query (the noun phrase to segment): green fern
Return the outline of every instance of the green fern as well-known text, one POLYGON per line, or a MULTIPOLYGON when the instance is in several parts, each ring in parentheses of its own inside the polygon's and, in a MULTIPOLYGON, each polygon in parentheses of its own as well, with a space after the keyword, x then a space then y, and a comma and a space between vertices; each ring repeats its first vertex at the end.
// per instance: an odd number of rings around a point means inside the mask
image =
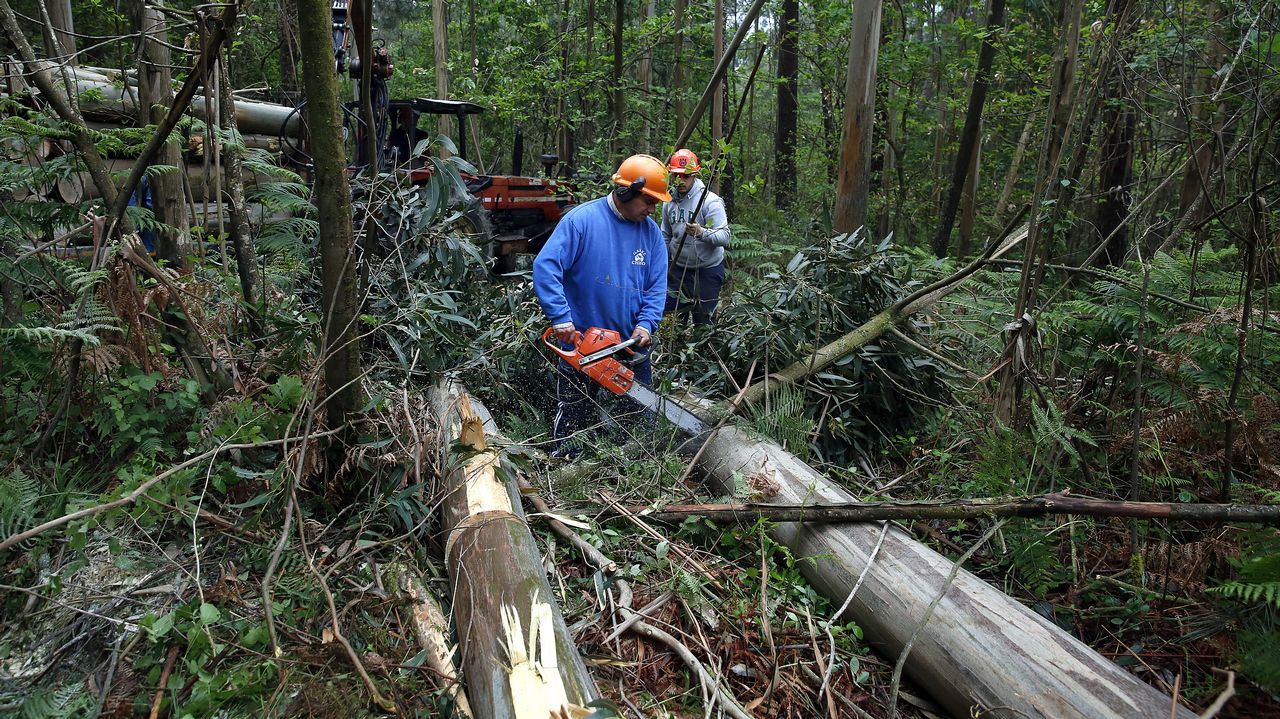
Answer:
POLYGON ((806 460, 809 455, 809 443, 817 425, 816 421, 808 415, 809 410, 804 392, 790 385, 781 388, 770 398, 769 402, 751 406, 749 420, 755 431, 776 441, 789 451, 806 460))
POLYGON ((40 495, 39 486, 35 479, 28 476, 18 467, 8 474, 0 476, 0 536, 8 536, 22 531, 34 525, 38 519, 37 506, 40 495))
POLYGON ((1038 402, 1031 405, 1033 420, 1033 436, 1037 445, 1056 445, 1077 462, 1083 462, 1082 457, 1074 445, 1073 440, 1096 448, 1096 441, 1088 434, 1067 424, 1061 412, 1054 404, 1050 403, 1042 407, 1038 402))
POLYGON ((94 716, 95 706, 94 698, 86 691, 82 683, 74 683, 52 689, 44 688, 35 689, 25 694, 14 697, 3 697, 18 699, 17 709, 12 716, 22 719, 67 719, 94 716))
POLYGON ((1210 588, 1206 591, 1248 603, 1264 602, 1280 608, 1280 581, 1260 583, 1252 583, 1232 581, 1228 581, 1218 586, 1210 588))

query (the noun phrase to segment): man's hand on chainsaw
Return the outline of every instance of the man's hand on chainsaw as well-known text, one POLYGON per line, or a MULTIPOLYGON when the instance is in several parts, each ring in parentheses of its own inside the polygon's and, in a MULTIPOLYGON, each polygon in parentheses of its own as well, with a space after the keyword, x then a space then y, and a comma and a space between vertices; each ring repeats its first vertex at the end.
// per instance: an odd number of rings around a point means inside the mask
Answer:
POLYGON ((570 322, 565 324, 555 326, 552 331, 553 336, 562 343, 570 344, 574 344, 578 333, 573 323, 570 322))
POLYGON ((639 338, 636 345, 640 347, 648 347, 651 343, 651 334, 644 326, 637 326, 630 337, 635 338, 639 338))

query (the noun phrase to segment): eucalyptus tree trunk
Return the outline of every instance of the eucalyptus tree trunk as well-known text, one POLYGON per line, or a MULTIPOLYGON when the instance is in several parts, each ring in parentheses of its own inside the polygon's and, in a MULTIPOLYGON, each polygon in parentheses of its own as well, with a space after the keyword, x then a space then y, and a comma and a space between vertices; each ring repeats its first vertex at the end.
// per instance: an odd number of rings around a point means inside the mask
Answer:
POLYGON ((625 126, 625 100, 623 90, 623 73, 624 57, 623 50, 625 19, 625 0, 615 0, 615 11, 612 48, 613 52, 611 107, 614 127, 613 142, 615 148, 623 143, 622 136, 625 126))
POLYGON ((561 64, 558 76, 558 89, 559 99, 558 108, 560 132, 558 136, 557 153, 564 169, 565 176, 572 176, 575 163, 574 159, 575 143, 574 129, 570 121, 569 112, 569 92, 568 85, 570 70, 572 39, 570 35, 571 21, 571 0, 564 0, 561 6, 561 14, 559 26, 560 44, 560 58, 561 64))
POLYGON ((678 134, 685 125, 685 108, 683 99, 684 77, 685 73, 683 55, 685 17, 687 9, 687 0, 675 0, 673 11, 674 38, 672 51, 673 57, 672 85, 671 89, 675 120, 674 130, 678 134))
MULTIPOLYGON (((713 95, 711 106, 710 158, 717 169, 711 178, 711 191, 718 194, 721 190, 721 174, 717 164, 720 159, 720 144, 724 136, 725 91, 728 83, 723 80, 713 95)), ((724 53, 724 33, 725 13, 724 0, 714 0, 712 54, 714 67, 720 66, 724 53)))
POLYGON ((52 58, 56 58, 60 64, 72 66, 79 65, 71 0, 42 0, 48 14, 49 22, 53 30, 52 36, 44 32, 47 55, 52 58), (57 48, 53 47, 51 40, 56 38, 57 48))
POLYGON ((521 507, 519 486, 514 478, 504 483, 496 471, 501 459, 495 443, 496 426, 482 404, 472 399, 460 385, 445 380, 432 388, 429 400, 437 423, 441 467, 452 467, 445 478, 447 488, 441 508, 442 526, 446 533, 445 556, 452 589, 452 605, 468 696, 477 716, 499 719, 586 715, 575 711, 600 697, 564 621, 543 569, 541 555, 521 507), (465 447, 463 454, 452 448, 465 447))
POLYGON ((880 0, 854 0, 846 83, 841 146, 834 214, 835 232, 850 233, 866 225, 871 184, 871 165, 875 116, 876 81, 882 5, 880 0))
MULTIPOLYGON (((435 71, 436 95, 438 99, 448 99, 450 83, 448 63, 448 32, 447 11, 445 0, 432 0, 433 54, 435 71)), ((449 135, 451 118, 447 115, 442 114, 438 116, 438 134, 449 135)), ((465 131, 465 124, 458 128, 459 138, 465 131)))
POLYGON ((337 80, 334 70, 329 3, 325 0, 298 0, 303 85, 307 100, 307 120, 310 130, 315 180, 313 199, 318 211, 322 289, 324 373, 328 396, 326 404, 330 427, 339 427, 358 409, 362 400, 359 342, 355 324, 359 303, 353 242, 351 198, 346 170, 346 153, 343 146, 337 80))
POLYGON ((218 64, 221 75, 219 86, 219 124, 238 140, 223 146, 223 186, 226 192, 231 216, 230 235, 243 297, 256 326, 259 314, 253 308, 258 298, 260 282, 244 190, 243 148, 235 117, 235 101, 231 80, 231 74, 226 61, 228 54, 224 52, 223 60, 218 64))
MULTIPOLYGON (((172 88, 171 57, 165 16, 158 7, 160 0, 133 0, 130 8, 141 35, 138 58, 138 122, 140 126, 159 125, 175 100, 172 88)), ((157 220, 170 228, 156 234, 155 249, 157 256, 168 260, 171 266, 186 269, 188 250, 189 216, 184 193, 182 172, 161 172, 148 175, 147 181, 157 220)), ((175 138, 163 144, 156 157, 156 164, 180 169, 184 167, 180 148, 175 138)))
POLYGON ((1034 117, 1028 117, 1017 142, 1011 163, 1006 173, 1004 183, 995 209, 994 218, 998 223, 1010 209, 1008 205, 1019 174, 1019 169, 1022 162, 1034 122, 1034 117))
POLYGON ((939 257, 944 257, 949 253, 950 236, 959 206, 970 172, 970 164, 979 144, 982 115, 990 80, 995 51, 996 34, 1004 26, 1005 0, 991 0, 985 34, 978 55, 977 66, 958 150, 953 169, 951 187, 942 211, 942 218, 933 242, 934 253, 939 257))
POLYGON ((900 189, 897 184, 896 174, 899 166, 898 149, 898 116, 895 111, 897 87, 896 83, 890 81, 887 85, 886 113, 886 123, 884 135, 883 160, 880 182, 880 190, 882 198, 882 206, 878 221, 878 238, 884 238, 892 231, 894 224, 894 209, 897 203, 890 201, 900 189))
MULTIPOLYGON (((922 544, 892 524, 813 524, 793 522, 774 524, 770 534, 794 553, 801 573, 843 613, 834 619, 857 622, 872 645, 893 661, 917 632, 905 665, 906 673, 956 717, 981 716, 1044 719, 1188 719, 1195 715, 1068 634, 1058 626, 922 544)), ((737 494, 744 476, 768 488, 775 503, 832 504, 851 502, 854 497, 777 445, 729 426, 721 428, 707 443, 698 461, 714 492, 737 494)))
POLYGON ((774 196, 775 204, 781 208, 789 208, 794 203, 796 186, 796 139, 798 119, 798 108, 797 99, 799 71, 798 59, 799 9, 798 0, 782 0, 777 29, 778 37, 778 49, 777 53, 778 75, 776 109, 774 196))
MULTIPOLYGON (((653 46, 649 45, 643 50, 638 67, 638 84, 643 95, 645 103, 651 104, 652 98, 652 87, 654 56, 653 46)), ((645 147, 652 147, 652 124, 651 120, 653 113, 644 113, 641 131, 641 144, 645 147)), ((642 0, 641 6, 642 10, 641 21, 642 25, 657 13, 656 0, 642 0)), ((717 35, 721 31, 717 30, 717 35)))
MULTIPOLYGON (((1029 332, 1033 329, 1020 321, 1037 303, 1039 281, 1049 252, 1040 236, 1042 228, 1039 209, 1042 201, 1055 185, 1064 146, 1074 109, 1073 102, 1083 0, 1066 0, 1062 16, 1063 38, 1055 54, 1049 104, 1036 174, 1036 186, 1031 204, 1032 210, 1013 317, 1020 325, 1011 332, 1029 332)), ((999 385, 995 399, 995 415, 1002 423, 1013 424, 1022 404, 1024 357, 1018 354, 1005 361, 997 373, 999 385)), ((1008 337, 1008 345, 1014 352, 1018 347, 1031 346, 1026 342, 1016 342, 1014 337, 1008 337)))
POLYGON ((298 28, 298 0, 280 0, 279 11, 279 30, 280 36, 279 65, 281 80, 280 93, 285 104, 293 106, 297 104, 300 96, 298 67, 301 55, 298 28))
POLYGON ((976 206, 983 141, 982 134, 982 127, 980 122, 977 143, 969 163, 968 174, 961 200, 959 212, 958 227, 957 257, 964 258, 970 254, 976 214, 976 206))

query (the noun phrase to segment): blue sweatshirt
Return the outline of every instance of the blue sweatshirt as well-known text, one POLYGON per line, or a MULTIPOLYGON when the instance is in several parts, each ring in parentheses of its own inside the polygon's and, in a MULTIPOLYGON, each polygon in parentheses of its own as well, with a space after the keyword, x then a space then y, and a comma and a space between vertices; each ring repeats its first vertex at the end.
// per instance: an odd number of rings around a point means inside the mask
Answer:
POLYGON ((607 196, 580 205, 566 214, 536 258, 533 267, 534 289, 544 313, 553 325, 571 321, 580 332, 592 326, 618 331, 624 339, 629 338, 637 326, 644 326, 652 335, 661 320, 666 299, 667 251, 657 224, 648 216, 638 223, 625 220, 612 208, 607 196))

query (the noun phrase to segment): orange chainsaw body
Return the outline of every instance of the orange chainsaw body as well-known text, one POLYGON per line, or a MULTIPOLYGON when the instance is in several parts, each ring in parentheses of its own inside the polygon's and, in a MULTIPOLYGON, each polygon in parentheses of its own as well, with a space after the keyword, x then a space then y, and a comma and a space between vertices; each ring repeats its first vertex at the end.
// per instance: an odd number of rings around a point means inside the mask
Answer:
POLYGON ((543 342, 573 368, 584 373, 601 386, 615 394, 624 394, 635 383, 635 372, 612 355, 584 364, 580 363, 583 358, 621 343, 623 339, 617 331, 593 327, 576 334, 573 348, 569 350, 561 348, 552 337, 553 328, 548 328, 543 335, 543 342))

